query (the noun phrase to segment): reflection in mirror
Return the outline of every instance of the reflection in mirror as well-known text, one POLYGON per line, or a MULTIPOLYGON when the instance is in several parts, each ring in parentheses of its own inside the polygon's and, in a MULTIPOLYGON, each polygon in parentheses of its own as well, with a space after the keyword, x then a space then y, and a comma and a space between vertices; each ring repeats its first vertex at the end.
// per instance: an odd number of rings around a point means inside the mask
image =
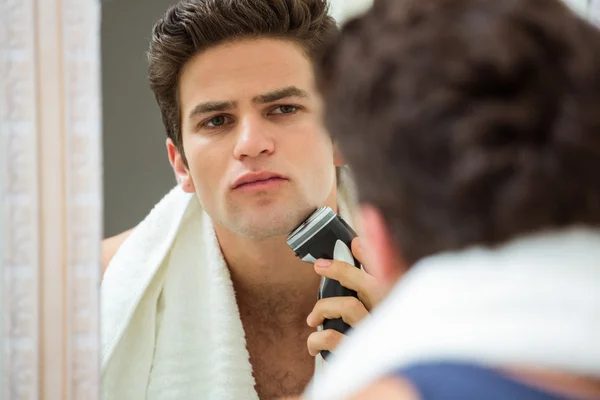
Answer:
MULTIPOLYGON (((297 44, 302 43, 308 48, 320 45, 294 31, 294 42, 261 37, 257 40, 236 40, 247 25, 266 26, 273 30, 281 21, 294 20, 296 24, 315 18, 305 29, 315 35, 334 28, 334 23, 324 15, 318 1, 309 1, 297 11, 314 7, 308 16, 278 15, 279 10, 270 10, 275 17, 261 25, 260 16, 280 1, 221 2, 226 12, 219 15, 219 7, 203 8, 193 1, 169 14, 151 35, 151 27, 172 1, 107 2, 103 10, 105 236, 114 238, 105 243, 107 267, 102 286, 102 383, 108 398, 199 398, 263 398, 299 394, 320 366, 320 350, 333 350, 343 334, 315 331, 328 313, 356 323, 370 311, 369 295, 360 299, 350 311, 338 303, 335 311, 314 308, 321 275, 339 270, 314 268, 295 257, 286 244, 286 235, 318 206, 329 205, 354 226, 352 186, 345 167, 320 122, 320 105, 310 62, 297 44), (149 71, 144 55, 150 41, 152 64, 149 71), (261 4, 261 12, 252 9, 252 5, 261 4), (165 150, 165 130, 170 134, 165 150)), ((332 1, 332 13, 342 20, 370 5, 370 1, 332 1)), ((363 274, 357 276, 358 285, 372 277, 363 274)), ((353 245, 353 256, 362 259, 353 245)))
MULTIPOLYGON (((148 66, 146 54, 153 25, 176 0, 137 0, 115 1, 109 0, 102 3, 101 49, 102 59, 103 160, 104 194, 104 237, 111 237, 136 226, 160 199, 174 186, 175 182, 165 149, 165 131, 158 106, 148 84, 148 66)), ((373 0, 334 0, 330 2, 332 15, 340 23, 369 6, 373 0)))
MULTIPOLYGON (((286 236, 319 206, 331 206, 352 226, 354 193, 349 173, 321 122, 322 106, 316 89, 311 56, 319 51, 325 34, 336 29, 334 16, 341 20, 370 6, 369 0, 333 1, 330 16, 324 2, 303 0, 251 1, 186 1, 174 7, 152 32, 152 27, 174 1, 106 2, 103 9, 103 82, 105 238, 103 256, 108 265, 102 281, 102 387, 107 398, 276 398, 287 395, 299 395, 322 362, 318 354, 325 344, 323 335, 308 343, 320 322, 307 323, 322 279, 311 265, 296 257, 286 242, 286 236), (144 53, 149 49, 151 62, 150 68, 144 53), (253 40, 237 40, 241 34, 253 40), (202 7, 217 2, 219 7, 202 7), (280 39, 271 37, 277 29, 280 39)), ((368 311, 363 307, 352 321, 359 321, 368 311)), ((331 349, 342 336, 341 332, 330 345, 331 349)))

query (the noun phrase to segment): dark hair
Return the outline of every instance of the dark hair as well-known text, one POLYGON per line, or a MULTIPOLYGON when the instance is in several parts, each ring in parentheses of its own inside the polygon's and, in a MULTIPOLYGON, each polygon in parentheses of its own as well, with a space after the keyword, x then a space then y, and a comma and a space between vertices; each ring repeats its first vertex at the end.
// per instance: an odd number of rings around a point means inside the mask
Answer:
POLYGON ((332 44, 321 58, 319 80, 326 103, 326 124, 354 171, 361 201, 379 207, 401 252, 411 264, 424 256, 474 245, 492 246, 531 232, 577 225, 600 226, 600 31, 576 15, 558 0, 376 0, 371 10, 343 26, 340 40, 332 44))
POLYGON ((174 142, 185 160, 180 129, 180 109, 178 99, 178 83, 181 69, 191 58, 200 52, 223 43, 246 38, 278 38, 290 40, 302 46, 308 56, 312 57, 319 52, 329 36, 337 33, 337 27, 332 17, 328 15, 328 0, 183 0, 172 6, 154 26, 148 54, 149 64, 149 81, 161 111, 168 137, 174 142))

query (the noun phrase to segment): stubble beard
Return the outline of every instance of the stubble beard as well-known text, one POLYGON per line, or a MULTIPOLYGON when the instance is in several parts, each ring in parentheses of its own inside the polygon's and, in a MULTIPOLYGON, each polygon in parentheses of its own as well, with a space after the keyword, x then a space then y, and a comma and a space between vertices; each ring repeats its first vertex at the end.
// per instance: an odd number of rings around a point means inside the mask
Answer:
POLYGON ((266 205, 262 210, 258 211, 252 210, 246 211, 239 207, 235 207, 228 213, 231 217, 228 223, 222 224, 231 231, 241 236, 254 240, 262 240, 280 236, 286 236, 298 226, 314 211, 314 207, 309 206, 303 202, 296 201, 286 204, 280 204, 272 206, 266 205))

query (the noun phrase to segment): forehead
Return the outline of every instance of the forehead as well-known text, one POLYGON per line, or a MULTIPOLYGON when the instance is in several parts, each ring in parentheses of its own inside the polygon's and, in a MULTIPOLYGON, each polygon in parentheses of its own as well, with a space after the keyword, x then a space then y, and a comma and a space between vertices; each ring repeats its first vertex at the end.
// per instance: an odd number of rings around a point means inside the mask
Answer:
POLYGON ((290 41, 273 39, 255 39, 238 41, 217 46, 195 56, 184 67, 181 74, 179 84, 180 101, 184 112, 198 102, 209 101, 243 101, 252 98, 258 94, 291 86, 295 86, 315 96, 314 77, 311 63, 299 45, 290 41))

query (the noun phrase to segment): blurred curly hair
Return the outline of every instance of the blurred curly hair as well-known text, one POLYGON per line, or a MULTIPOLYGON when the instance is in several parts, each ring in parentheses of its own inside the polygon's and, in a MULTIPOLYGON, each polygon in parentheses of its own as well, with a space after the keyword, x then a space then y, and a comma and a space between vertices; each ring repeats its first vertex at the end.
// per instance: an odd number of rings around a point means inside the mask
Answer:
POLYGON ((376 0, 371 11, 348 22, 320 58, 318 76, 327 107, 326 123, 355 173, 361 201, 379 207, 399 248, 409 264, 434 253, 478 245, 493 246, 531 232, 579 225, 600 226, 600 32, 557 0, 376 0))

